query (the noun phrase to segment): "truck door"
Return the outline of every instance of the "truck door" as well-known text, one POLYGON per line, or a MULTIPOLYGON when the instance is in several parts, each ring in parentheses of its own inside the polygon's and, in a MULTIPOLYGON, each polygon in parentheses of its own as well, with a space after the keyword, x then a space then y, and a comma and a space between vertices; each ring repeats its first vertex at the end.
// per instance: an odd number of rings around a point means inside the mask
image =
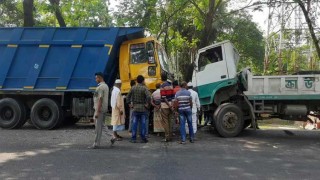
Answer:
POLYGON ((227 66, 227 64, 224 58, 222 46, 218 46, 213 48, 207 49, 200 52, 199 53, 197 61, 197 67, 193 77, 193 79, 194 77, 196 82, 194 82, 198 88, 206 88, 208 84, 209 85, 215 84, 221 81, 228 80, 229 78, 227 66))

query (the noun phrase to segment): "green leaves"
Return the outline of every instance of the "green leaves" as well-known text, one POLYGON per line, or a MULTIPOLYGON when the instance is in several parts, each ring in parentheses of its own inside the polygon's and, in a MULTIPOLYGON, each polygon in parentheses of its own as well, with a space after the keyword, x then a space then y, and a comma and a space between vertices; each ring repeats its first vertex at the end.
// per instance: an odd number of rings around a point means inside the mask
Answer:
POLYGON ((180 74, 180 79, 190 81, 192 74, 192 64, 195 60, 196 53, 198 49, 211 44, 217 41, 230 39, 236 45, 243 57, 241 61, 241 67, 253 65, 255 70, 261 72, 263 68, 263 61, 264 51, 262 34, 255 24, 251 20, 251 18, 244 12, 235 11, 231 15, 227 8, 229 1, 215 0, 145 0, 121 0, 117 10, 114 14, 115 20, 117 26, 142 26, 146 28, 150 34, 160 40, 171 58, 175 70, 175 74, 180 74))
MULTIPOLYGON (((35 21, 35 26, 56 26, 63 25, 63 20, 67 26, 71 27, 78 26, 94 27, 103 26, 108 26, 112 25, 112 19, 109 12, 108 7, 108 1, 104 0, 41 0, 35 0, 33 9, 35 21)), ((23 17, 24 19, 22 4, 23 0, 15 0, 11 1, 7 0, 2 0, 4 1, 0 1, 0 13, 1 17, 0 22, 0 26, 23 26, 23 17)))
MULTIPOLYGON (((251 21, 251 17, 246 13, 240 10, 228 10, 228 3, 232 2, 236 3, 239 1, 221 0, 118 0, 119 5, 111 13, 109 10, 109 1, 101 0, 35 0, 34 4, 35 26, 58 26, 62 24, 62 17, 67 27, 88 26, 86 27, 113 26, 137 26, 144 27, 149 35, 156 37, 162 44, 171 59, 171 64, 179 78, 189 81, 192 74, 192 64, 195 60, 196 53, 198 49, 211 44, 216 41, 231 40, 239 51, 242 57, 240 67, 248 66, 253 67, 254 71, 258 72, 262 72, 264 51, 262 34, 255 24, 251 21), (58 14, 60 18, 58 24, 58 14), (60 16, 57 10, 61 12, 60 16)), ((11 1, 0 1, 0 14, 2 14, 0 21, 0 26, 22 26, 23 14, 22 5, 21 1, 15 0, 11 1)))

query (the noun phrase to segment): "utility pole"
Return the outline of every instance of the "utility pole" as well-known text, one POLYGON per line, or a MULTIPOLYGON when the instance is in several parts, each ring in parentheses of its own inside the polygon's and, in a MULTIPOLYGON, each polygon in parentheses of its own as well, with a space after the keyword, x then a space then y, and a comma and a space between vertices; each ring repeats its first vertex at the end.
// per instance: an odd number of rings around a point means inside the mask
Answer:
POLYGON ((281 3, 280 22, 281 23, 280 28, 279 46, 278 59, 278 63, 279 75, 282 75, 283 71, 282 68, 283 70, 282 63, 283 65, 282 58, 282 49, 283 33, 284 24, 283 19, 283 14, 284 8, 283 3, 281 3))
POLYGON ((268 9, 268 13, 267 26, 267 32, 266 39, 265 50, 264 65, 264 72, 262 73, 266 74, 269 66, 269 61, 270 45, 270 24, 271 18, 270 9, 271 9, 269 5, 268 9))

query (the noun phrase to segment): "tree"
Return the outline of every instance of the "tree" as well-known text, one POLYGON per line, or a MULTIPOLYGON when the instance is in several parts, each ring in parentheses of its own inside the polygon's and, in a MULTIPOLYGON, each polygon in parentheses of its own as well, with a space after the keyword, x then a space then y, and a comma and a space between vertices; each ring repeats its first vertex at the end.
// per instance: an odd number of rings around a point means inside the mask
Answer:
POLYGON ((23 0, 23 4, 24 18, 24 27, 33 27, 35 23, 34 22, 33 7, 34 9, 34 1, 32 0, 23 0))
POLYGON ((200 15, 200 17, 203 21, 203 25, 199 33, 199 41, 198 47, 201 48, 206 46, 210 43, 216 39, 217 33, 216 29, 213 24, 217 17, 216 17, 218 12, 220 8, 223 4, 223 0, 215 0, 203 1, 199 1, 191 0, 191 2, 194 6, 200 15), (204 5, 201 8, 200 5, 204 5))
POLYGON ((226 23, 223 31, 219 33, 218 38, 216 38, 220 41, 228 39, 234 44, 240 55, 239 69, 246 67, 250 67, 256 73, 261 74, 263 71, 264 46, 264 38, 262 32, 258 29, 256 24, 252 21, 252 17, 245 12, 241 11, 225 19, 226 23))
POLYGON ((310 8, 311 0, 306 0, 306 5, 303 1, 301 0, 295 0, 293 1, 297 2, 303 13, 308 26, 311 37, 314 43, 314 45, 316 49, 317 55, 318 53, 318 58, 320 58, 320 50, 319 39, 316 37, 314 29, 313 24, 309 15, 309 13, 308 9, 311 9, 310 8), (307 3, 308 8, 306 7, 306 6, 307 3))
MULTIPOLYGON (((237 13, 239 10, 228 11, 227 6, 229 1, 215 0, 174 0, 170 1, 166 0, 145 0, 141 1, 137 0, 122 0, 118 7, 118 11, 114 13, 116 18, 116 24, 122 26, 143 26, 153 35, 162 42, 168 54, 175 59, 173 64, 184 71, 181 71, 182 79, 189 81, 192 77, 193 65, 197 49, 204 47, 214 42, 225 30, 228 25, 226 20, 231 18, 233 14, 237 13)), ((259 47, 261 47, 262 41, 261 37, 257 43, 260 43, 259 47)), ((252 49, 248 48, 244 51, 252 49)))
POLYGON ((0 26, 6 27, 19 26, 23 26, 23 15, 24 17, 23 11, 23 7, 21 2, 8 0, 1 0, 0 3, 0 26))
POLYGON ((59 6, 60 0, 49 0, 51 5, 52 5, 54 12, 60 26, 61 27, 66 27, 66 25, 65 21, 63 17, 59 6))
POLYGON ((59 4, 54 6, 48 1, 39 1, 35 3, 36 11, 36 15, 37 25, 42 26, 68 26, 72 27, 83 26, 89 27, 110 26, 112 23, 112 19, 109 13, 108 8, 108 1, 102 0, 72 0, 74 1, 66 0, 59 0, 59 4), (56 15, 57 9, 61 14, 61 21, 56 15))

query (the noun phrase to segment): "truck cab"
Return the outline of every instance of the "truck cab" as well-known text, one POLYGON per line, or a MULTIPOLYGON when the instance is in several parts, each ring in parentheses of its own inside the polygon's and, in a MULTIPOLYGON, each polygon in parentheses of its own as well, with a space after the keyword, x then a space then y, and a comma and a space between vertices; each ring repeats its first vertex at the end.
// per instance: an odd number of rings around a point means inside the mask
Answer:
MULTIPOLYGON (((230 41, 224 41, 203 48, 198 51, 195 64, 196 64, 193 74, 192 82, 194 86, 198 92, 201 105, 210 108, 209 105, 214 104, 218 106, 223 100, 227 98, 228 94, 222 92, 221 90, 237 84, 237 66, 239 59, 239 54, 230 41)), ((232 91, 230 88, 230 94, 232 91)))
POLYGON ((152 37, 136 39, 124 42, 120 47, 119 68, 120 79, 122 80, 122 93, 127 94, 131 88, 130 83, 131 80, 136 80, 138 75, 144 75, 145 79, 146 86, 151 90, 156 90, 155 85, 161 82, 161 73, 164 72, 170 74, 169 67, 169 60, 166 53, 164 49, 156 39, 152 37))
POLYGON ((319 104, 320 96, 320 74, 306 73, 302 75, 285 75, 263 76, 254 76, 248 68, 243 69, 240 73, 237 73, 237 66, 239 59, 239 54, 230 41, 225 41, 200 49, 198 52, 195 69, 193 75, 193 84, 198 91, 200 102, 204 111, 209 111, 213 118, 213 125, 217 133, 224 137, 232 137, 236 136, 251 124, 253 128, 256 128, 256 119, 262 120, 265 118, 277 118, 285 120, 302 121, 308 121, 312 117, 320 117, 320 108, 319 104))

